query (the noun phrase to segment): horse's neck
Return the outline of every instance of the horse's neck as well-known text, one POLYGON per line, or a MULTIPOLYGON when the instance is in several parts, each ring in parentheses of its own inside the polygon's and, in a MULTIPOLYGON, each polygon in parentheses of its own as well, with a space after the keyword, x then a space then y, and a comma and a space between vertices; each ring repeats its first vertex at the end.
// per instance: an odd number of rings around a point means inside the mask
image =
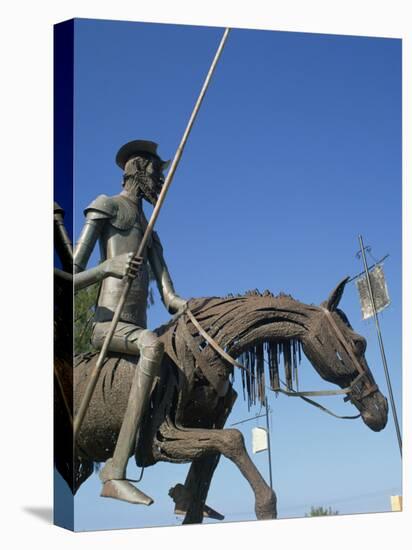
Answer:
POLYGON ((226 314, 221 310, 207 319, 209 329, 218 343, 232 353, 236 354, 241 353, 256 340, 302 340, 309 327, 312 313, 318 308, 301 303, 286 296, 275 297, 271 296, 252 296, 232 300, 224 305, 227 310, 226 314))

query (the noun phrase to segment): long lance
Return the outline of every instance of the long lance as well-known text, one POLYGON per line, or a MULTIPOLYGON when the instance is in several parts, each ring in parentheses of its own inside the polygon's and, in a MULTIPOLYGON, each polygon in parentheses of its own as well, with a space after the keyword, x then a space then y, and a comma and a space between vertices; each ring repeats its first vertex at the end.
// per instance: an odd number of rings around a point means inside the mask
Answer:
MULTIPOLYGON (((208 87, 228 36, 230 28, 226 28, 208 72, 180 143, 176 152, 148 224, 142 240, 134 256, 143 256, 144 251, 165 198, 167 192, 173 179, 174 175, 183 153, 184 148, 208 87)), ((96 385, 100 371, 104 363, 108 349, 116 328, 133 281, 131 278, 127 278, 118 304, 113 316, 109 330, 106 336, 96 363, 90 376, 89 381, 75 418, 73 427, 75 440, 79 432, 86 413, 96 385)))

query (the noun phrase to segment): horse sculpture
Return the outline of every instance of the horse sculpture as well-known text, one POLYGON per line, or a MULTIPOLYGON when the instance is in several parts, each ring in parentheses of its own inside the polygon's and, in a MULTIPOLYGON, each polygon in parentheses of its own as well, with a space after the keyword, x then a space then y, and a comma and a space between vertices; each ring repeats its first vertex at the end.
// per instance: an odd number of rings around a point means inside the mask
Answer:
MULTIPOLYGON (((201 332, 185 312, 157 330, 166 348, 160 378, 153 392, 150 407, 136 442, 135 460, 138 466, 147 467, 161 461, 191 464, 185 484, 172 488, 169 493, 185 516, 183 523, 201 523, 207 508, 205 502, 214 471, 222 454, 236 464, 252 488, 255 498, 255 511, 258 519, 276 518, 276 497, 259 472, 246 451, 242 434, 237 429, 222 429, 237 397, 232 386, 234 367, 224 354, 243 361, 242 378, 244 391, 250 402, 264 401, 266 378, 273 390, 279 389, 279 358, 283 355, 286 383, 290 387, 293 370, 301 348, 322 379, 348 389, 347 397, 358 410, 365 424, 374 431, 383 430, 387 421, 387 401, 376 386, 364 356, 366 345, 365 339, 353 331, 345 315, 338 307, 347 279, 344 279, 321 306, 304 304, 284 294, 276 296, 267 291, 261 294, 256 291, 239 296, 199 298, 190 300, 188 307, 201 327, 201 332), (265 356, 269 365, 265 370, 265 356)), ((102 462, 111 456, 121 424, 137 358, 111 354, 105 362, 77 441, 77 453, 73 491, 91 474, 93 462, 102 462)), ((97 358, 97 353, 80 355, 77 359, 74 374, 75 410, 79 404, 92 368, 97 358)))

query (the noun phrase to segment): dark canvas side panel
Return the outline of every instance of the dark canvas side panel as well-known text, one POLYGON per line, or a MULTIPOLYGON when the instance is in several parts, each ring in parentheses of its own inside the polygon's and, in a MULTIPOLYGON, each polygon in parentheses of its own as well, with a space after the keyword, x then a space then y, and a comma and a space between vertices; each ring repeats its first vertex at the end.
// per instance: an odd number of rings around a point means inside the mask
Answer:
POLYGON ((55 268, 54 281, 54 524, 72 530, 74 529, 74 509, 73 440, 72 420, 73 416, 73 292, 72 271, 73 211, 73 103, 74 21, 70 20, 54 25, 54 207, 54 264, 55 268))

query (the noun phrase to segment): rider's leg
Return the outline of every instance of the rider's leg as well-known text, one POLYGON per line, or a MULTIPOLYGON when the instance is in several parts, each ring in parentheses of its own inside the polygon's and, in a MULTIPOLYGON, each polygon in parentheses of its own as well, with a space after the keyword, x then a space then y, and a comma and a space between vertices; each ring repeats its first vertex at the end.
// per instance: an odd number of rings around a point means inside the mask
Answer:
POLYGON ((140 358, 134 375, 124 418, 117 441, 113 457, 107 461, 100 473, 100 477, 104 484, 101 495, 134 503, 151 504, 152 499, 140 491, 125 478, 127 462, 135 447, 136 437, 152 391, 160 366, 163 355, 163 345, 155 334, 150 331, 128 327, 122 323, 115 335, 110 349, 118 352, 131 353, 133 349, 140 352, 140 358))

